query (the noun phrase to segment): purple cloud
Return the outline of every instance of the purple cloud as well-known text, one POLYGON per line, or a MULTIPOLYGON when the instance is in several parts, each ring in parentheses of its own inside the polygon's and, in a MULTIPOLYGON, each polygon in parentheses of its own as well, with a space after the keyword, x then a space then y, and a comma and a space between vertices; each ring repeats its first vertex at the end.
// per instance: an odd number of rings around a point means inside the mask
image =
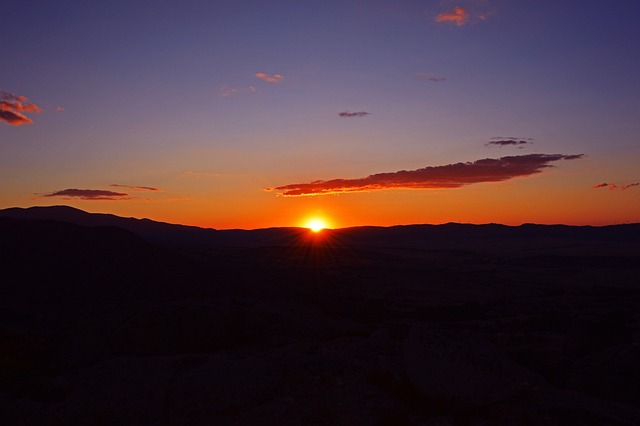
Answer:
POLYGON ((294 183, 266 189, 268 191, 276 191, 283 196, 298 196, 335 194, 390 189, 432 189, 457 188, 476 183, 504 181, 518 177, 522 177, 540 173, 546 168, 553 167, 550 163, 561 160, 570 160, 582 158, 583 154, 572 155, 554 154, 531 154, 519 156, 509 156, 496 159, 487 158, 471 162, 459 163, 437 166, 428 166, 417 170, 380 173, 354 179, 344 179, 320 180, 307 183, 294 183))
POLYGON ((46 197, 63 197, 66 199, 76 199, 92 201, 102 201, 106 200, 115 201, 130 200, 128 194, 105 190, 81 189, 67 189, 58 191, 43 195, 46 197))
POLYGON ((358 117, 363 117, 367 115, 370 115, 371 113, 363 111, 355 112, 344 111, 337 114, 341 117, 347 118, 358 117))
POLYGON ((493 137, 484 145, 489 146, 493 145, 496 146, 520 146, 534 143, 533 142, 533 139, 529 138, 505 137, 493 137))
POLYGON ((419 72, 414 74, 414 77, 418 79, 427 80, 433 82, 442 82, 447 80, 447 77, 439 77, 431 73, 423 73, 419 72))

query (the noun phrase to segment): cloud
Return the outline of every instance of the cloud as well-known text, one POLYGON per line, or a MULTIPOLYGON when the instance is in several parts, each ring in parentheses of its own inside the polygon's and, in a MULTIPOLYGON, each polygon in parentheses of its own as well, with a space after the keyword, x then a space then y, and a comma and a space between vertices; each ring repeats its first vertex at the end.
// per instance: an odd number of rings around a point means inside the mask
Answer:
POLYGON ((533 143, 533 139, 529 138, 505 137, 493 137, 484 145, 489 146, 493 145, 502 147, 503 146, 520 146, 533 143))
POLYGON ((0 121, 4 121, 11 125, 15 126, 19 126, 25 124, 31 124, 34 122, 23 114, 7 110, 0 106, 0 121))
POLYGON ((489 0, 458 0, 459 6, 456 6, 447 11, 436 16, 434 19, 436 23, 452 24, 460 27, 469 24, 476 24, 485 21, 496 14, 495 8, 491 7, 489 0))
POLYGON ((476 183, 505 181, 513 178, 528 176, 542 172, 544 168, 552 167, 551 162, 562 160, 570 160, 582 158, 583 154, 573 155, 551 154, 531 154, 519 156, 509 156, 496 159, 487 158, 471 162, 460 163, 438 166, 430 166, 420 169, 408 171, 404 170, 394 172, 374 174, 363 178, 349 179, 334 179, 326 181, 320 180, 307 183, 296 183, 265 189, 269 191, 277 191, 283 196, 323 195, 389 189, 434 189, 457 188, 476 183))
POLYGON ((67 189, 58 191, 43 195, 46 197, 63 197, 66 199, 75 199, 95 201, 99 201, 108 200, 115 201, 130 200, 128 194, 105 190, 81 189, 67 189))
POLYGON ((358 117, 363 117, 367 115, 371 114, 371 113, 363 111, 355 112, 344 111, 337 114, 341 117, 347 118, 358 117))
POLYGON ((223 85, 219 90, 220 96, 227 97, 239 94, 256 93, 256 88, 252 86, 244 87, 232 87, 227 85, 223 85))
POLYGON ((58 112, 64 111, 64 107, 60 106, 57 106, 56 109, 57 113, 58 112))
POLYGON ((207 172, 191 171, 187 171, 182 174, 182 176, 199 178, 218 177, 224 176, 224 174, 219 172, 207 172))
POLYGON ((279 83, 283 81, 284 80, 284 76, 280 74, 275 74, 271 75, 261 72, 257 72, 255 76, 269 83, 279 83))
POLYGON ((31 124, 34 122, 24 114, 33 113, 37 114, 41 112, 41 108, 34 104, 26 102, 29 100, 23 96, 18 96, 0 89, 0 121, 4 121, 13 126, 19 126, 25 124, 31 124))
POLYGON ((152 187, 140 186, 134 186, 119 184, 110 184, 107 186, 114 187, 124 188, 131 189, 133 193, 134 192, 158 192, 161 190, 160 189, 152 187))
POLYGON ((173 198, 155 199, 140 199, 136 201, 138 201, 146 203, 163 203, 170 202, 185 201, 189 201, 192 199, 188 197, 171 197, 173 198))
POLYGON ((418 72, 414 74, 414 77, 418 79, 427 80, 433 82, 439 82, 446 81, 448 77, 439 77, 431 73, 426 73, 418 72))
POLYGON ((640 182, 633 182, 635 183, 625 184, 617 184, 601 183, 593 186, 592 188, 609 188, 610 190, 614 190, 619 189, 623 191, 632 187, 639 186, 640 182))
POLYGON ((447 12, 442 13, 436 16, 435 21, 439 23, 449 23, 454 24, 458 26, 462 26, 469 22, 469 15, 468 10, 462 7, 457 6, 447 12))

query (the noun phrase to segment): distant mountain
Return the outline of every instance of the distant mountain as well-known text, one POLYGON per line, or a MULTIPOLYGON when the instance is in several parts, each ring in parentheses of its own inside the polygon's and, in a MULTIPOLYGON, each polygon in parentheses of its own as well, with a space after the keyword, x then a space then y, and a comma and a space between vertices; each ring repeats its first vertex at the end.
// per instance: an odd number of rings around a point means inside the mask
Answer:
POLYGON ((470 224, 449 223, 438 225, 399 225, 386 228, 378 227, 360 227, 344 229, 340 231, 345 238, 357 240, 363 242, 388 242, 404 240, 439 240, 443 241, 490 242, 494 240, 519 239, 519 240, 536 239, 607 240, 622 242, 635 242, 640 241, 640 224, 632 224, 612 225, 599 227, 589 226, 551 225, 525 224, 517 226, 510 226, 498 224, 484 224, 480 225, 470 224))
POLYGON ((82 210, 66 206, 48 206, 46 207, 12 208, 0 210, 0 217, 8 217, 20 219, 30 219, 53 220, 72 223, 77 225, 93 227, 101 227, 108 226, 121 228, 131 232, 148 241, 159 243, 186 243, 199 240, 216 231, 215 230, 189 226, 177 225, 154 221, 147 219, 125 218, 110 214, 89 213, 82 210))
POLYGON ((147 219, 125 218, 110 214, 90 213, 68 206, 38 206, 27 208, 11 208, 0 210, 0 217, 23 219, 53 220, 71 223, 82 226, 95 227, 102 227, 106 226, 122 228, 150 242, 166 245, 184 245, 228 247, 288 245, 296 242, 300 234, 307 231, 297 228, 272 228, 249 231, 245 230, 217 230, 210 228, 164 223, 147 219))
POLYGON ((11 277, 0 287, 5 294, 24 297, 36 297, 46 305, 63 299, 78 301, 93 299, 97 297, 115 298, 129 298, 141 295, 168 293, 175 294, 179 287, 175 283, 187 279, 191 282, 197 282, 203 275, 196 263, 171 251, 150 243, 126 230, 114 226, 88 227, 58 220, 26 219, 0 217, 0 251, 5 277, 11 277))
POLYGON ((213 247, 221 248, 232 247, 300 246, 315 240, 327 245, 369 248, 415 248, 432 250, 445 249, 456 249, 491 250, 498 247, 502 250, 518 250, 545 247, 565 248, 568 254, 575 247, 585 250, 595 245, 601 246, 614 245, 621 256, 630 249, 633 255, 639 254, 640 224, 626 224, 597 227, 589 226, 547 225, 526 224, 518 226, 491 224, 478 225, 453 223, 438 225, 407 225, 387 227, 357 227, 323 231, 321 235, 313 235, 305 228, 272 228, 252 230, 219 230, 158 222, 147 219, 125 218, 109 214, 90 213, 67 206, 51 206, 49 207, 11 208, 0 211, 0 217, 64 221, 82 226, 97 227, 108 226, 122 228, 150 242, 173 246, 213 247))

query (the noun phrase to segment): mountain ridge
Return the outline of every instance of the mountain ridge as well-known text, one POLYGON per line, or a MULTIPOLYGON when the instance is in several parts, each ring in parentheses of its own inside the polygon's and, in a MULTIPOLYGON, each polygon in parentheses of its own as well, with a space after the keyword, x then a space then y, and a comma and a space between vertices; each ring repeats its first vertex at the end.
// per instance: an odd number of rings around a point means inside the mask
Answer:
POLYGON ((512 240, 530 241, 543 239, 584 241, 593 240, 632 244, 640 239, 640 223, 607 225, 603 226, 555 224, 551 225, 527 223, 515 226, 494 223, 484 224, 469 224, 463 223, 395 225, 390 227, 374 226, 363 226, 324 230, 321 235, 312 236, 307 229, 296 227, 275 227, 250 230, 238 229, 224 230, 154 221, 150 219, 127 218, 105 213, 91 213, 69 206, 60 205, 56 206, 38 206, 26 208, 14 207, 0 210, 0 217, 54 220, 73 223, 82 226, 110 226, 124 229, 150 242, 163 245, 229 247, 292 246, 304 241, 323 240, 327 243, 362 246, 398 246, 417 247, 426 244, 458 245, 467 244, 484 244, 512 240))

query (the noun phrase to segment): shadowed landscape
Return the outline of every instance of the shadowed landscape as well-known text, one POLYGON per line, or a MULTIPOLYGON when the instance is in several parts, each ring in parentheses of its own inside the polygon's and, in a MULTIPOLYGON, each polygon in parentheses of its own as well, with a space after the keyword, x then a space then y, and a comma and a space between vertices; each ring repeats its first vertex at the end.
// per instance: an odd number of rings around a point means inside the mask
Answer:
POLYGON ((4 1, 0 10, 6 40, 0 51, 0 358, 0 426, 170 425, 559 426, 640 425, 640 102, 639 1, 544 2, 495 0, 257 1, 4 1))
POLYGON ((300 228, 219 231, 86 212, 65 206, 0 210, 1 253, 4 273, 0 293, 0 420, 4 424, 41 425, 127 424, 150 425, 268 424, 459 425, 632 425, 640 423, 640 224, 595 227, 527 225, 518 226, 454 224, 348 228, 315 232, 300 228))

